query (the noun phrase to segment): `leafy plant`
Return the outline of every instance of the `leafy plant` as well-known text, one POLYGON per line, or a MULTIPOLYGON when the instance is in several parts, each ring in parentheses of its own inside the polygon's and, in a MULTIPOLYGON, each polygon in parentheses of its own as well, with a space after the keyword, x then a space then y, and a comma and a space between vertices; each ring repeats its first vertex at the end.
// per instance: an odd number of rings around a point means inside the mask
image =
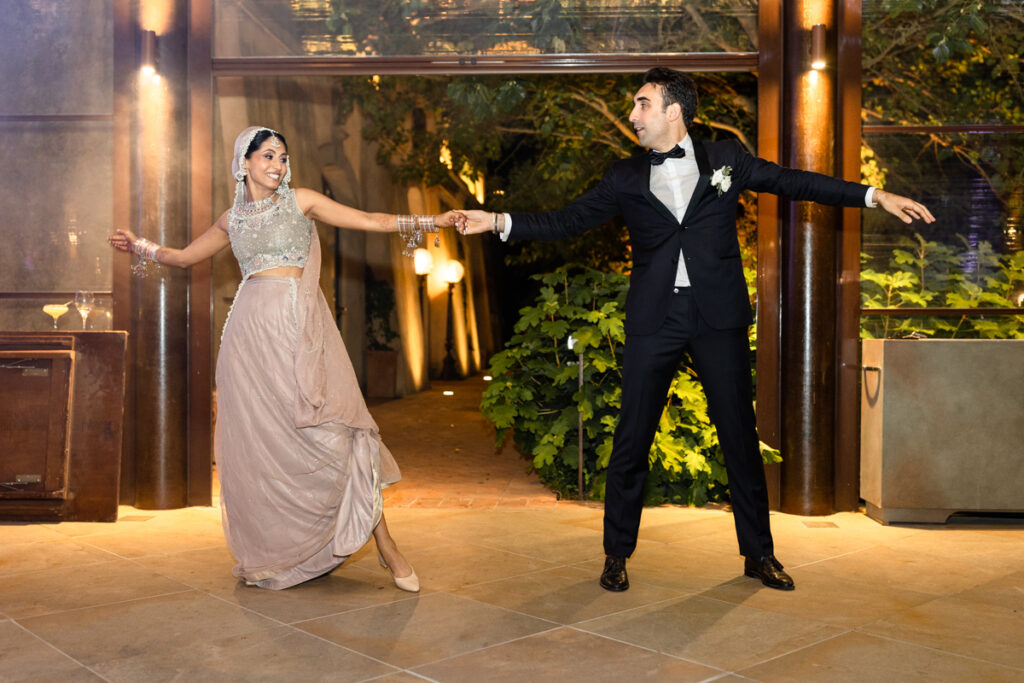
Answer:
MULTIPOLYGON (((866 309, 932 307, 965 308, 1013 308, 1022 306, 1020 299, 1024 294, 1024 252, 998 254, 986 241, 973 246, 962 236, 963 247, 959 252, 948 245, 926 240, 919 234, 915 234, 915 241, 905 238, 906 249, 894 249, 886 271, 864 268, 861 272, 861 289, 862 307, 866 309)), ((863 316, 861 335, 865 338, 886 338, 916 336, 947 338, 1024 338, 1024 316, 1008 314, 983 316, 863 316)))
MULTIPOLYGON (((577 468, 579 453, 578 419, 583 418, 584 491, 596 500, 604 497, 605 478, 621 401, 621 360, 624 341, 624 308, 628 276, 568 265, 553 272, 535 276, 541 287, 533 306, 524 307, 506 348, 492 357, 489 371, 494 378, 484 392, 481 408, 496 430, 496 443, 500 447, 510 434, 519 450, 528 456, 544 482, 562 495, 578 495, 577 468), (570 334, 575 343, 571 352, 566 345, 570 334), (580 387, 579 376, 581 359, 583 379, 580 387)), ((715 430, 710 423, 706 401, 693 368, 684 364, 674 378, 650 455, 651 472, 645 492, 645 504, 676 503, 695 505, 726 499, 728 482, 715 430)), ((767 463, 781 460, 777 451, 762 444, 762 454, 767 463)))

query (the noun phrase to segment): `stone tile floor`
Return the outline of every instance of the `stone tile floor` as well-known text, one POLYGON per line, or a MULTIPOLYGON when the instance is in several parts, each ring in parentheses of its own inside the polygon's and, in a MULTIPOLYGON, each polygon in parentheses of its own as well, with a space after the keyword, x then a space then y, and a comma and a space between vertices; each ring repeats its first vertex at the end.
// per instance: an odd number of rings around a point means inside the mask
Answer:
POLYGON ((602 565, 600 506, 554 499, 509 446, 496 455, 492 435, 476 411, 482 382, 436 383, 423 394, 371 406, 386 439, 403 468, 405 480, 386 492, 388 523, 422 579, 420 595, 399 592, 376 562, 372 544, 331 575, 279 593, 244 587, 234 581, 216 507, 158 511, 122 508, 118 523, 0 524, 0 681, 623 681, 1024 681, 1024 519, 960 517, 943 526, 882 526, 861 514, 843 513, 816 519, 773 514, 777 549, 798 584, 795 593, 774 592, 743 576, 728 510, 663 507, 645 511, 639 549, 629 563, 632 588, 621 595, 604 592, 595 581, 602 565))

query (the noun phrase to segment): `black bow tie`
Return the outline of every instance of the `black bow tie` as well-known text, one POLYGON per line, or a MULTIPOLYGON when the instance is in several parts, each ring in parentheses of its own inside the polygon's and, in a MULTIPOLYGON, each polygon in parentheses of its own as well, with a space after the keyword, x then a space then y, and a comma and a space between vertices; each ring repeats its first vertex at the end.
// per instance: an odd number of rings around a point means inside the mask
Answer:
POLYGON ((653 149, 650 149, 647 154, 651 165, 662 165, 667 158, 683 158, 686 154, 685 150, 678 145, 677 145, 667 152, 659 152, 653 149))

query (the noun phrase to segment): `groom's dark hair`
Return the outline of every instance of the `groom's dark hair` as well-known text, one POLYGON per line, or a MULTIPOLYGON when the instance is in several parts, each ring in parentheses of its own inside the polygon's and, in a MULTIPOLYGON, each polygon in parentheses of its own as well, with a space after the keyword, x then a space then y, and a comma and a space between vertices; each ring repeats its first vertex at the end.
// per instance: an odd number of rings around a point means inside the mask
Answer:
POLYGON ((673 103, 680 103, 684 125, 689 129, 696 114, 699 99, 696 86, 693 80, 685 73, 664 67, 656 67, 647 71, 644 76, 644 83, 653 83, 661 87, 665 108, 673 103))

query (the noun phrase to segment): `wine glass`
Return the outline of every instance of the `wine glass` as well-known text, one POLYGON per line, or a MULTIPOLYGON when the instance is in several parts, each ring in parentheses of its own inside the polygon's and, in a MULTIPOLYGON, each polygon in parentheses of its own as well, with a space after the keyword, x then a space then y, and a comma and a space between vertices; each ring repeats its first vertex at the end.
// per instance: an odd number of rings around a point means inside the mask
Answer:
POLYGON ((87 319, 94 308, 95 304, 95 300, 93 294, 88 291, 77 291, 74 299, 75 305, 83 321, 83 330, 86 329, 87 319))
POLYGON ((68 311, 68 303, 64 304, 47 304, 42 307, 43 312, 50 316, 53 320, 53 329, 58 329, 57 320, 68 311))

